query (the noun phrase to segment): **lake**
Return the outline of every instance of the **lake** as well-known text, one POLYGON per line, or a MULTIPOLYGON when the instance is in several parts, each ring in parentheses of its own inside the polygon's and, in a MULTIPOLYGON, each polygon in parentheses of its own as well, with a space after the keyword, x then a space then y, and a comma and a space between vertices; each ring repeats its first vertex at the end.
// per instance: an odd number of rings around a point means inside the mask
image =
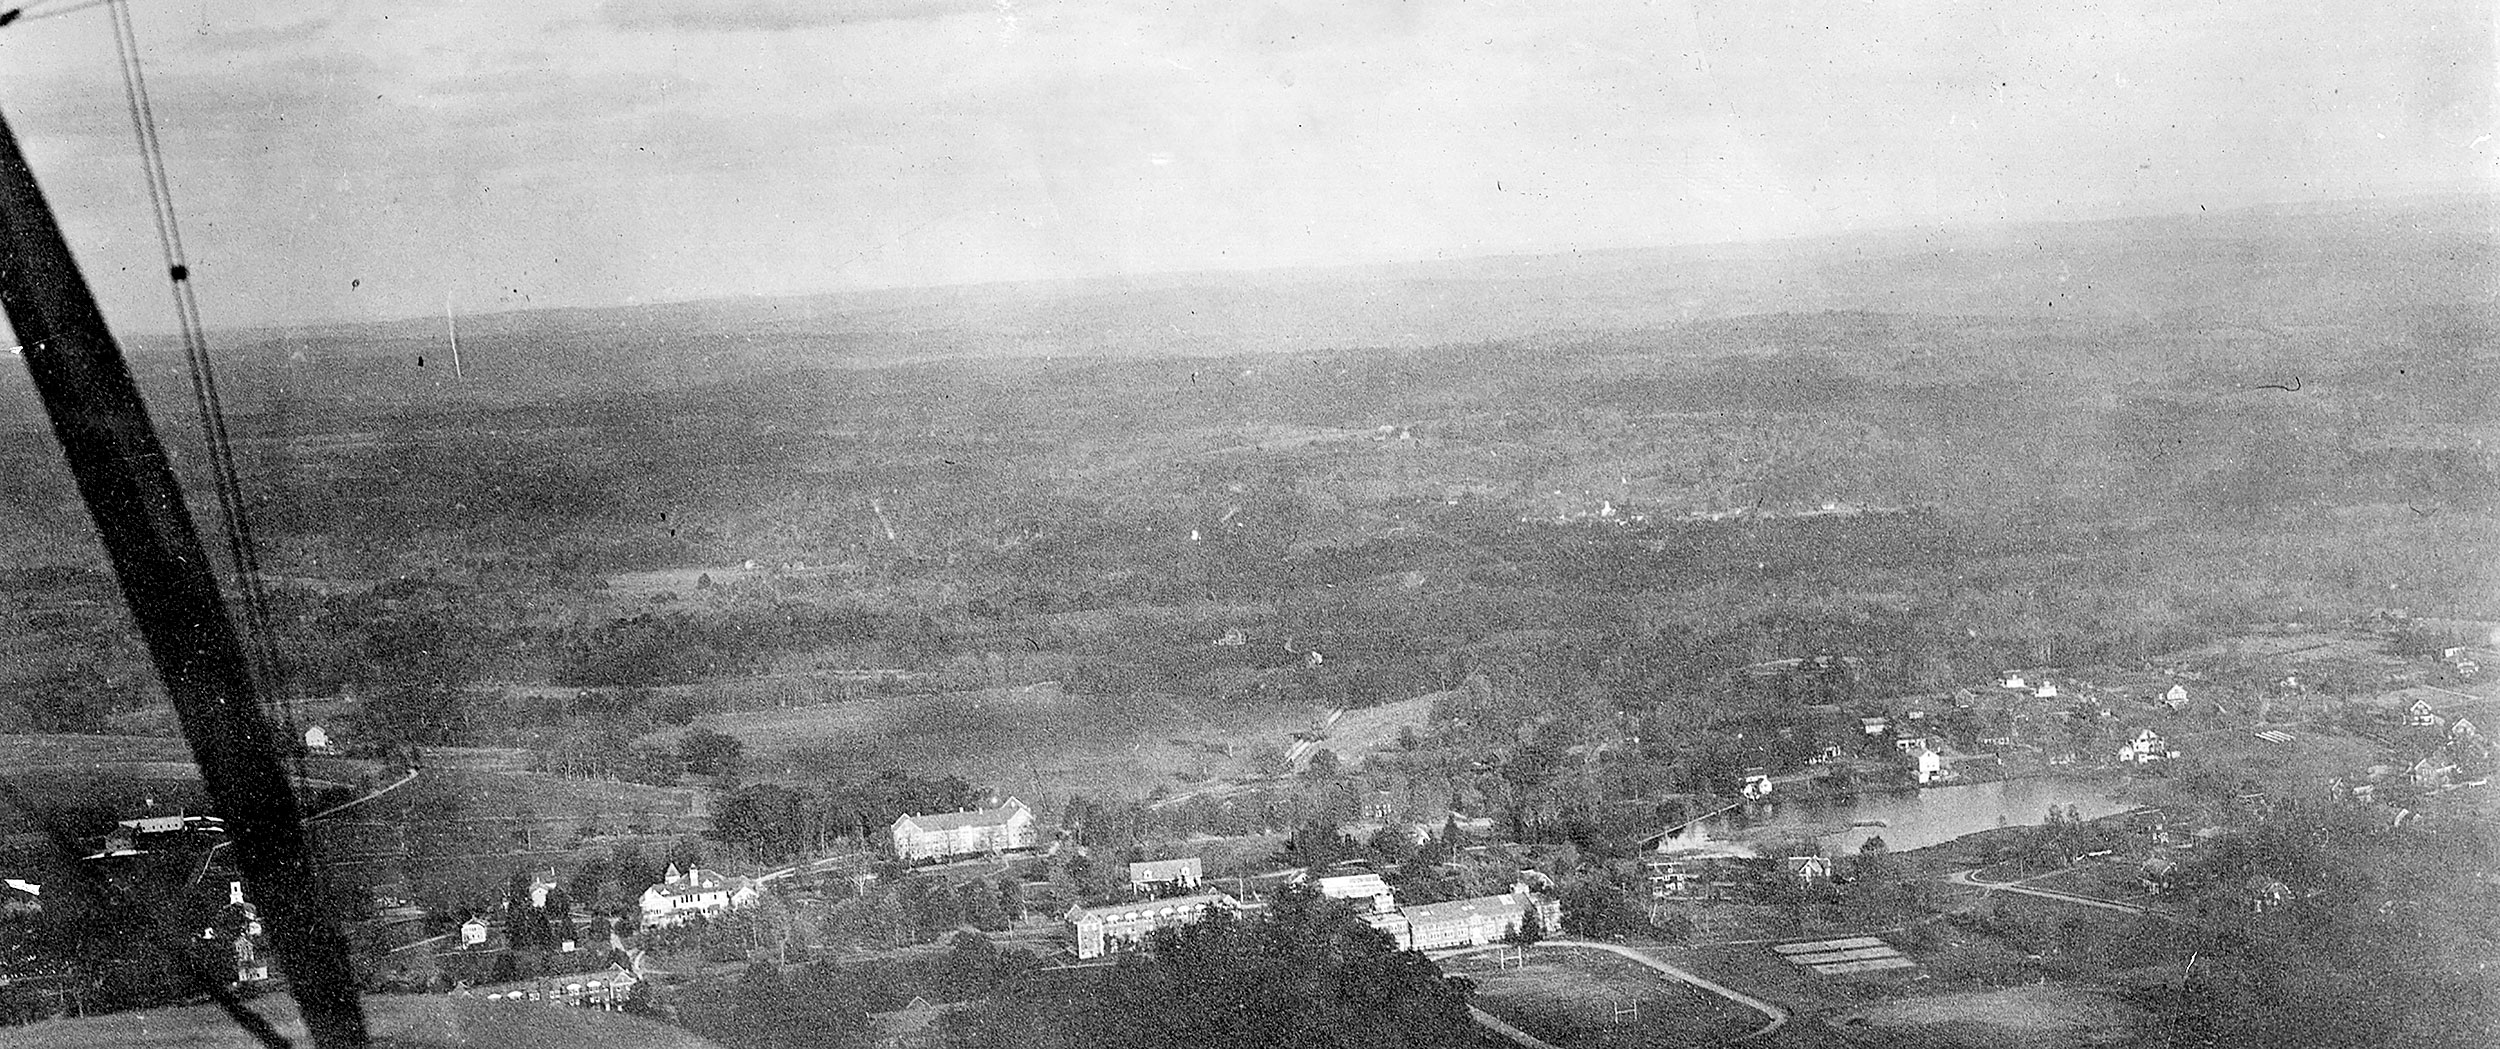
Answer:
POLYGON ((2112 797, 2098 785, 2070 779, 2039 777, 1852 797, 1795 801, 1776 805, 1768 815, 1733 816, 1725 826, 1712 828, 1714 834, 1762 842, 1791 838, 1815 839, 1832 855, 1854 854, 1868 837, 1881 834, 1892 852, 1920 849, 2006 825, 2037 825, 2045 822, 2049 806, 2072 807, 2086 820, 2122 813, 2137 806, 2112 797), (1885 826, 1852 827, 1856 821, 1884 820, 1885 826))

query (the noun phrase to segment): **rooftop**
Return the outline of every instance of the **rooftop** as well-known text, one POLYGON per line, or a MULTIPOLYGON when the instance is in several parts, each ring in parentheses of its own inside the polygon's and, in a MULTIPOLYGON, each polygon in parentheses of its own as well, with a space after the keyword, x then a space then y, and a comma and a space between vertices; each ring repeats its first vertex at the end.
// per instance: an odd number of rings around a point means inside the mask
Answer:
POLYGON ((1411 922, 1424 923, 1463 920, 1477 914, 1506 914, 1523 911, 1533 898, 1522 889, 1515 889, 1510 893, 1448 902, 1411 905, 1401 908, 1399 913, 1411 922))
POLYGON ((1029 814, 1029 809, 1020 800, 1010 797, 997 807, 933 814, 908 814, 898 817, 897 823, 907 821, 919 829, 929 831, 958 829, 968 827, 1001 826, 1018 813, 1029 814))
POLYGON ((1097 919, 1102 920, 1116 920, 1119 915, 1138 914, 1169 910, 1180 914, 1211 906, 1226 909, 1239 909, 1239 903, 1228 894, 1217 892, 1161 900, 1093 906, 1073 905, 1066 916, 1069 920, 1097 919))

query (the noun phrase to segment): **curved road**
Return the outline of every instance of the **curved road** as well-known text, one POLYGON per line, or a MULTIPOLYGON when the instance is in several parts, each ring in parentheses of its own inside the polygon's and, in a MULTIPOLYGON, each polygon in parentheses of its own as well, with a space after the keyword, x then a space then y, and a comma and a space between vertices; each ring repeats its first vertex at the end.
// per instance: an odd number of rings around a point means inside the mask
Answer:
POLYGON ((1975 871, 1965 870, 1946 875, 1947 883, 1990 891, 2004 891, 2114 911, 2132 915, 2140 915, 2148 913, 2146 908, 2058 891, 2036 888, 2024 885, 2020 882, 1987 882, 1972 878, 1975 871))
MULTIPOLYGON (((1586 948, 1618 955, 1697 988, 1714 994, 1760 1013, 1770 1021, 1766 1025, 1744 1037, 1758 1038, 1776 1031, 1787 1022, 1791 1013, 1784 1007, 1727 987, 1709 979, 1640 951, 1616 944, 1560 939, 1539 940, 1541 946, 1586 948)), ((1435 957, 1455 957, 1510 946, 1496 943, 1440 953, 1435 957)), ((1507 1024, 1493 1029, 1508 1036, 1507 1024)))
POLYGON ((329 816, 380 797, 418 778, 419 772, 416 768, 411 768, 404 777, 371 793, 304 818, 302 822, 309 823, 329 816))
POLYGON ((1560 1049, 1551 1043, 1546 1042, 1511 1025, 1477 1006, 1470 1004, 1467 1009, 1474 1022, 1491 1031, 1526 1049, 1560 1049))

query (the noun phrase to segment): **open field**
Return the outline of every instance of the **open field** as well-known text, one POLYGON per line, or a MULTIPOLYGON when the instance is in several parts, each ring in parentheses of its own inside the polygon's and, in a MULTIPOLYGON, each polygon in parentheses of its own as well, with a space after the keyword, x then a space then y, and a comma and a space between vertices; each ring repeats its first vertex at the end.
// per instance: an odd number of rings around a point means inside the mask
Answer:
POLYGON ((1433 693, 1405 700, 1349 710, 1328 729, 1327 738, 1320 745, 1334 750, 1347 765, 1358 765, 1365 753, 1396 749, 1401 729, 1412 727, 1420 733, 1434 704, 1444 693, 1433 693))
POLYGON ((2145 1018, 2141 1011, 2101 991, 2067 985, 2039 984, 2022 987, 1918 996, 1855 1009, 1831 1018, 1829 1023, 1846 1033, 1853 1045, 1929 1049, 2061 1049, 2068 1046, 2132 1045, 2145 1018))
POLYGON ((1476 1004, 1532 1035, 1568 1049, 1711 1044, 1738 1036, 1761 1026, 1760 1015, 1613 954, 1583 949, 1540 946, 1527 948, 1523 965, 1498 966, 1492 953, 1473 954, 1441 961, 1443 971, 1463 974, 1477 981, 1476 1004))
MULTIPOLYGON (((438 996, 377 995, 363 999, 376 1049, 410 1049, 414 1047, 503 1046, 537 1049, 716 1049, 715 1044, 679 1028, 635 1016, 534 1003, 502 1003, 438 996)), ((185 1006, 41 1023, 9 1030, 8 1044, 19 1049, 84 1049, 106 1045, 136 1049, 259 1049, 260 1043, 212 1006, 185 1006)), ((311 1044, 291 998, 273 994, 247 1003, 296 1045, 311 1044)))
POLYGON ((0 770, 17 773, 49 768, 89 769, 99 766, 139 763, 166 764, 189 764, 193 758, 185 741, 177 737, 123 735, 15 734, 0 736, 0 770))
POLYGON ((713 717, 703 723, 740 739, 747 749, 750 770, 767 775, 813 769, 906 769, 959 775, 972 782, 1018 791, 1142 798, 1159 786, 1178 792, 1198 782, 1249 773, 1247 757, 1256 747, 1286 748, 1293 733, 1315 724, 1319 712, 1298 704, 1273 701, 1231 708, 1147 693, 1120 698, 1083 697, 1047 681, 1037 685, 926 696, 875 697, 839 703, 713 717))

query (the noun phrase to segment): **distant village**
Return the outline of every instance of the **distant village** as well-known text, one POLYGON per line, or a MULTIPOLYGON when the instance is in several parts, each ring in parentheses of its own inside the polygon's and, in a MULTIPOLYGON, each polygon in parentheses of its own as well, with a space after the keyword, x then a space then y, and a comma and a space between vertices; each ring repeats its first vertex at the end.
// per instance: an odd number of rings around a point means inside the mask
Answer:
MULTIPOLYGON (((1850 673, 1855 656, 1810 656, 1752 664, 1744 677, 1803 699, 1801 724, 1762 741, 1719 793, 1669 799, 1680 813, 1634 844, 1636 873, 1616 895, 1601 895, 1551 847, 1513 842, 1491 818, 1451 810, 1420 820, 1386 797, 1364 803, 1365 823, 1334 828, 1349 855, 1296 866, 1191 855, 1127 859, 1088 846, 1073 816, 1052 826, 1023 799, 995 796, 949 811, 904 811, 874 837, 876 854, 841 850, 782 863, 720 866, 692 853, 672 858, 628 901, 587 900, 579 873, 544 864, 515 867, 497 904, 450 914, 426 909, 400 884, 362 886, 353 938, 369 989, 613 1009, 668 1009, 668 988, 713 967, 792 953, 791 922, 758 920, 818 897, 865 899, 873 889, 968 900, 962 922, 1053 967, 1083 968, 1152 949, 1160 932, 1259 913, 1277 892, 1306 891, 1335 902, 1397 949, 1443 954, 1605 927, 1617 910, 1704 939, 1730 914, 1838 897, 1920 842, 1886 843, 1883 823, 1766 835, 1757 826, 1797 800, 1916 794, 2004 781, 2168 784, 2171 768, 2236 747, 2260 759, 2296 754, 2319 731, 2365 742, 2379 757, 2335 768, 2268 759, 2304 778, 2297 805, 2326 808, 2368 834, 2435 817, 2458 792, 2487 784, 2495 765, 2488 700, 2468 689, 2500 651, 2459 645, 2430 660, 2388 660, 2367 702, 2324 701, 2283 654, 2365 648, 2357 631, 2282 632, 2302 643, 2257 660, 2192 660, 2137 668, 2020 667, 1950 691, 1821 704, 1815 680, 1850 673), (1477 891, 1407 891, 1444 873, 1465 871, 1477 891), (1113 865, 1098 881, 1066 883, 1069 867, 1113 865)), ((13 875, 0 880, 0 929, 30 929, 99 907, 153 908, 185 932, 180 965, 209 968, 235 989, 268 989, 281 980, 256 906, 233 867, 231 832, 214 813, 141 814, 101 827, 63 883, 13 875)), ((2275 913, 2320 890, 2292 870, 2256 869, 2220 887, 2183 880, 2202 855, 2290 802, 2283 780, 2226 782, 2204 802, 2121 805, 2104 813, 2022 813, 2020 857, 2067 880, 2014 882, 2005 892, 2154 914, 2193 893, 2254 918, 2275 913)), ((44 953, 40 936, 12 935, 0 975, 18 1019, 75 1013, 95 985, 95 960, 44 953)), ((1795 970, 1840 980, 1902 976, 1920 965, 1896 943, 1798 924, 1778 957, 1795 970)), ((900 1047, 946 1006, 921 996, 880 1019, 900 1047)), ((1326 718, 1294 753, 1305 767, 1334 720, 1326 718)), ((338 745, 326 726, 303 729, 308 750, 338 745)), ((158 960, 162 944, 130 951, 158 960)), ((1211 643, 1245 644, 1238 630, 1211 643)))

